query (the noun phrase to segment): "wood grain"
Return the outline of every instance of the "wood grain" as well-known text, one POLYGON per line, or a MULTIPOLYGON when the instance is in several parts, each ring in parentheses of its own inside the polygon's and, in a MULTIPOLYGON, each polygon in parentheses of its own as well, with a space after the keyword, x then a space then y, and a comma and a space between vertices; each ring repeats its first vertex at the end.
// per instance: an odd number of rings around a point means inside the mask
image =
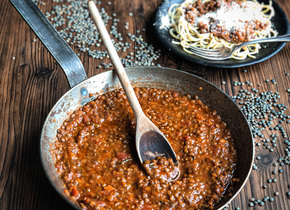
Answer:
MULTIPOLYGON (((2 0, 0 7, 0 136, 0 209, 10 210, 21 209, 73 209, 57 193, 50 184, 41 166, 39 151, 40 134, 44 120, 52 107, 63 94, 70 89, 64 74, 53 58, 39 40, 34 41, 36 37, 8 0, 2 0)), ((289 43, 276 55, 261 63, 246 67, 230 69, 223 69, 203 66, 191 63, 172 54, 162 47, 152 36, 151 20, 161 0, 111 0, 112 4, 108 6, 107 1, 102 0, 102 5, 110 15, 114 11, 119 18, 118 30, 123 34, 130 33, 146 28, 146 32, 141 32, 146 41, 161 49, 163 53, 157 62, 163 66, 182 70, 196 74, 206 79, 220 88, 230 95, 236 95, 241 87, 232 85, 234 81, 246 82, 251 81, 254 87, 262 91, 279 91, 282 98, 278 101, 289 106, 289 94, 285 91, 290 88, 290 77, 286 77, 285 73, 290 73, 290 47, 289 43), (277 85, 265 83, 265 79, 276 79, 277 85), (130 26, 128 32, 124 28, 124 24, 128 21, 130 26), (128 12, 133 12, 135 16, 128 16, 128 12)), ((261 161, 255 161, 259 169, 252 172, 249 180, 243 189, 230 205, 228 209, 234 209, 238 206, 242 209, 290 210, 290 200, 285 193, 290 190, 287 186, 290 182, 290 171, 288 166, 283 166, 284 173, 273 175, 271 172, 283 167, 273 167, 273 162, 284 155, 285 144, 281 143, 285 140, 279 135, 277 146, 273 153, 266 152, 260 147, 256 149, 256 153, 261 156, 261 161), (267 195, 275 198, 275 202, 268 202, 263 206, 257 205, 253 208, 248 207, 249 199, 253 197, 260 199, 267 195), (277 177, 278 182, 269 184, 267 189, 261 189, 269 177, 277 177), (279 196, 272 195, 275 191, 279 191, 279 196)), ((92 58, 82 52, 80 57, 89 77, 107 70, 95 68, 102 62, 109 63, 108 59, 101 61, 92 58)), ((290 0, 276 0, 290 18, 290 0)), ((39 6, 43 12, 50 11, 56 3, 50 0, 42 0, 47 4, 39 6)), ((290 129, 288 125, 283 125, 289 137, 290 129)), ((124 52, 120 54, 121 58, 125 56, 124 52)), ((270 132, 265 132, 265 136, 269 136, 270 132)), ((251 87, 243 86, 249 90, 251 87)), ((288 110, 285 114, 290 114, 288 110)))

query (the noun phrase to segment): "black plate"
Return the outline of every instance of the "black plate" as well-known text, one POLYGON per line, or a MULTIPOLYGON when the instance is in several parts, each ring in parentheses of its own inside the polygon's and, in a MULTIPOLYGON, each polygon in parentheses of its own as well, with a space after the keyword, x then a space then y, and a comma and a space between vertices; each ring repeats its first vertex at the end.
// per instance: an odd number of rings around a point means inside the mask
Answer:
MULTIPOLYGON (((230 59, 222 61, 217 61, 209 60, 202 58, 198 56, 187 53, 183 50, 181 46, 172 43, 173 37, 169 34, 168 29, 163 23, 169 22, 169 16, 167 12, 170 6, 175 3, 180 4, 185 0, 165 0, 162 5, 160 5, 155 16, 154 25, 156 32, 158 38, 167 49, 175 54, 192 62, 207 66, 210 66, 224 68, 232 68, 246 66, 258 63, 263 61, 271 57, 281 50, 285 46, 286 42, 261 44, 262 46, 257 55, 255 59, 251 58, 247 58, 243 60, 230 59)), ((280 36, 289 33, 290 33, 289 27, 289 23, 287 17, 284 12, 281 8, 277 3, 273 1, 273 5, 275 12, 275 16, 271 20, 275 28, 278 32, 280 36)), ((262 2, 269 5, 269 0, 259 0, 260 4, 262 2)))

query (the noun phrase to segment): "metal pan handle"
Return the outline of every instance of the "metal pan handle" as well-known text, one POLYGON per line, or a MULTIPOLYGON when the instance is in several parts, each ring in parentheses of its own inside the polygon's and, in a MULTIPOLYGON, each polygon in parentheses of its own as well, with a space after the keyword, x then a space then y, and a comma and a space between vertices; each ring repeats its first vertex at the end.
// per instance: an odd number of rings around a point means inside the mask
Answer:
POLYGON ((49 51, 62 68, 64 71, 68 80, 70 87, 73 87, 81 82, 87 78, 86 73, 82 64, 78 57, 65 41, 64 41, 56 30, 37 6, 30 0, 9 0, 17 10, 49 51))

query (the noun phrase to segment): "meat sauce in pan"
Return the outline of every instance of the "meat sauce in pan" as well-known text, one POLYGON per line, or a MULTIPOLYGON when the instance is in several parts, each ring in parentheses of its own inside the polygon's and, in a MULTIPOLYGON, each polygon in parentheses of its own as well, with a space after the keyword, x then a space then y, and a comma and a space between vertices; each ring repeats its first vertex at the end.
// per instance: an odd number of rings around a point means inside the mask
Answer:
POLYGON ((180 177, 175 181, 164 179, 165 172, 174 171, 173 161, 159 158, 152 162, 143 163, 157 176, 152 177, 147 174, 140 163, 134 147, 135 121, 133 113, 122 89, 100 95, 93 101, 73 112, 58 130, 57 139, 52 148, 51 152, 55 160, 55 167, 66 188, 65 192, 78 202, 83 209, 162 209, 166 210, 173 209, 212 209, 217 202, 226 195, 232 183, 236 181, 233 177, 236 161, 236 155, 231 134, 215 110, 211 110, 196 97, 184 96, 178 93, 165 90, 150 88, 135 88, 135 92, 145 114, 165 135, 176 153, 179 164, 180 177))

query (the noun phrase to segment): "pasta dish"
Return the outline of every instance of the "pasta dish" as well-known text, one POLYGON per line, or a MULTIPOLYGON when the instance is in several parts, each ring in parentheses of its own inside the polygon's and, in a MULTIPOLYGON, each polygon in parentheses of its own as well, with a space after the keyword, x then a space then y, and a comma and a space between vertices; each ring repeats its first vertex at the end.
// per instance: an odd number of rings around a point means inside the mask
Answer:
MULTIPOLYGON (((173 4, 169 9, 168 13, 170 17, 170 27, 169 32, 174 39, 173 43, 182 46, 184 51, 188 53, 193 54, 190 49, 194 47, 200 48, 215 49, 224 47, 231 48, 243 42, 246 42, 251 40, 277 36, 277 31, 273 29, 270 19, 274 16, 274 11, 271 0, 266 4, 260 3, 255 0, 186 0, 180 4, 173 4)), ((242 60, 248 57, 255 58, 256 55, 261 47, 259 44, 252 44, 235 51, 232 58, 242 60)))

